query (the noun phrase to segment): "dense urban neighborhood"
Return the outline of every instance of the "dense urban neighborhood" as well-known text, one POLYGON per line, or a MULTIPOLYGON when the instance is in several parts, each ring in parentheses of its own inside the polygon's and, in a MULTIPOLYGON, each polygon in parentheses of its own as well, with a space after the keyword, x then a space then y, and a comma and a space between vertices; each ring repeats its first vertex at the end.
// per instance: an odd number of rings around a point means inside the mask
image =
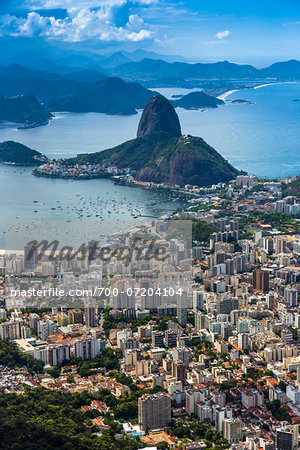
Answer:
POLYGON ((114 235, 109 247, 99 247, 99 241, 89 241, 81 252, 68 257, 58 250, 50 253, 51 247, 29 242, 22 251, 3 251, 0 257, 1 282, 0 337, 0 440, 5 448, 32 448, 38 438, 40 447, 119 449, 167 448, 174 449, 293 450, 299 448, 300 400, 300 315, 298 302, 300 290, 300 216, 299 179, 265 180, 240 174, 235 180, 205 188, 189 185, 171 188, 186 194, 186 207, 172 214, 114 235))

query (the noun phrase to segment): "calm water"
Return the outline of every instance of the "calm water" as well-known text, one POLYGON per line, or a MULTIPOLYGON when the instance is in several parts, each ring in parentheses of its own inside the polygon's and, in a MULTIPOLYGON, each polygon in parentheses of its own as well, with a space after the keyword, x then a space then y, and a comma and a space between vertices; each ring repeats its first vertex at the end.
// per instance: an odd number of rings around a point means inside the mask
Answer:
MULTIPOLYGON (((203 112, 197 111, 177 110, 180 117, 183 132, 202 137, 235 166, 252 174, 264 177, 285 177, 291 175, 299 175, 300 168, 300 83, 295 84, 280 84, 235 92, 226 98, 226 104, 218 109, 213 109, 203 112), (236 104, 229 103, 234 99, 243 99, 253 101, 254 105, 236 104)), ((159 90, 169 98, 173 94, 168 90, 159 90)))
MULTIPOLYGON (((54 225, 50 234, 66 238, 65 225, 61 226, 62 221, 71 221, 73 230, 77 223, 86 230, 94 227, 83 225, 83 221, 95 221, 97 232, 105 235, 151 219, 144 216, 157 216, 182 205, 181 201, 156 192, 113 185, 111 180, 87 180, 77 181, 40 178, 33 177, 30 169, 17 168, 1 165, 0 170, 0 184, 2 195, 0 206, 0 237, 6 229, 15 236, 16 243, 27 239, 29 229, 50 230, 45 221, 53 221, 54 225), (6 221, 14 221, 17 223, 7 226, 6 221)), ((202 137, 234 165, 253 174, 269 177, 285 177, 289 175, 298 175, 300 171, 300 84, 283 84, 236 92, 226 98, 226 104, 220 108, 203 112, 178 109, 183 132, 202 137), (253 105, 230 104, 230 100, 239 98, 253 101, 253 105)), ((127 117, 89 113, 83 114, 59 113, 49 126, 26 130, 18 130, 13 126, 1 126, 0 131, 0 140, 16 140, 53 158, 74 156, 80 153, 97 151, 114 146, 135 137, 140 114, 127 117)), ((186 94, 186 89, 155 89, 170 98, 172 94, 186 94)))

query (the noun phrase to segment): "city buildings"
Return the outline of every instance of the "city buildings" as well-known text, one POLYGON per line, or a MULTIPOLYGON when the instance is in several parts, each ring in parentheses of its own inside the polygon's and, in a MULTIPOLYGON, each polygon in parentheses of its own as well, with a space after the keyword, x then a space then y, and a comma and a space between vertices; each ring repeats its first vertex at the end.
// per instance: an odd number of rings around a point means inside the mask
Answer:
POLYGON ((169 394, 160 393, 156 394, 146 394, 139 398, 138 403, 138 421, 142 428, 152 430, 157 429, 161 429, 166 427, 170 424, 171 418, 171 399, 169 394))

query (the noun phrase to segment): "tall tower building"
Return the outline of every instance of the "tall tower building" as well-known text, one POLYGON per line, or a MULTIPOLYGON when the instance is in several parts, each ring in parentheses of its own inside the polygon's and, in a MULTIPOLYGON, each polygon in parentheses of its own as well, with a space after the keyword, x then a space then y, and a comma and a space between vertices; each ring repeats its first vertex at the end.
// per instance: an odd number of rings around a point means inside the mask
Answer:
POLYGON ((37 246, 33 245, 25 245, 24 250, 24 269, 31 270, 33 270, 36 266, 38 262, 38 250, 37 246))
POLYGON ((242 437, 242 421, 238 419, 232 419, 231 418, 223 420, 223 435, 226 440, 231 443, 238 442, 242 437))
POLYGON ((92 359, 93 358, 98 354, 100 353, 99 341, 94 337, 84 337, 86 338, 78 339, 75 343, 75 356, 78 357, 82 358, 84 360, 92 359))
POLYGON ((87 259, 88 265, 89 265, 93 264, 96 259, 99 252, 99 248, 98 247, 99 241, 91 240, 89 241, 88 242, 88 250, 87 259))
POLYGON ((71 324, 83 324, 84 320, 84 314, 82 310, 78 309, 73 309, 68 311, 68 323, 71 324))
POLYGON ((299 448, 298 443, 299 439, 298 434, 298 425, 289 425, 289 426, 282 428, 277 429, 276 432, 276 449, 279 450, 295 450, 299 448))
POLYGON ((85 325, 88 327, 92 328, 97 326, 96 308, 96 304, 91 302, 87 302, 85 305, 84 313, 85 319, 85 325))
POLYGON ((138 399, 138 419, 139 423, 143 429, 147 429, 151 430, 164 428, 168 426, 171 420, 171 399, 169 394, 161 393, 155 394, 145 394, 138 399))
POLYGON ((186 368, 185 364, 181 361, 172 361, 172 377, 176 378, 176 381, 180 381, 183 383, 181 384, 185 384, 186 376, 186 368))
POLYGON ((243 350, 247 350, 249 347, 249 335, 246 333, 240 333, 238 336, 238 347, 243 350))
POLYGON ((177 305, 177 318, 180 324, 184 326, 186 325, 187 321, 187 294, 186 292, 182 292, 182 294, 178 296, 177 305))
POLYGON ((193 309, 196 310, 203 310, 204 306, 205 292, 203 291, 194 291, 193 294, 193 309))
POLYGON ((252 279, 253 289, 259 291, 264 292, 268 292, 269 290, 269 272, 259 269, 257 269, 253 271, 252 279))

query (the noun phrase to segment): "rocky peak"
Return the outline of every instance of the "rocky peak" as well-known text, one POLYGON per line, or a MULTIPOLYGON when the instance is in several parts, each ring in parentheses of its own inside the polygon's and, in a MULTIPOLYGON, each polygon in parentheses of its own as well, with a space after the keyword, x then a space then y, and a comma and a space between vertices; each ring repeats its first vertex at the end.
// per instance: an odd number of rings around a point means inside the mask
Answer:
POLYGON ((170 104, 166 98, 160 95, 158 95, 151 98, 148 102, 145 107, 138 126, 137 137, 138 138, 158 132, 162 131, 170 134, 177 137, 181 135, 181 129, 179 120, 176 112, 172 105, 170 104))

